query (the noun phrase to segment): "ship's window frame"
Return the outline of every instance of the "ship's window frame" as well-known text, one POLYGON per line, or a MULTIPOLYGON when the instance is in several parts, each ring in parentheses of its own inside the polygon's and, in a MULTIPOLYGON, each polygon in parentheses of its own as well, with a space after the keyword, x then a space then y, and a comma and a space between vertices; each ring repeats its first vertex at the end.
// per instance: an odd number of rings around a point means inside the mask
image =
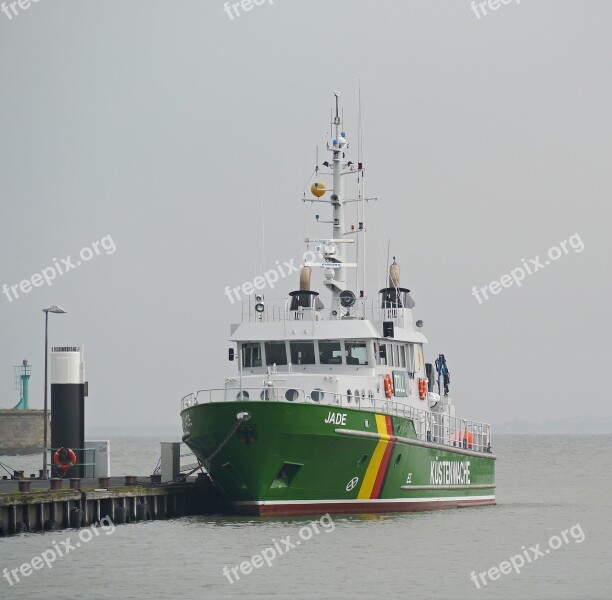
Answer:
POLYGON ((319 388, 316 388, 311 391, 310 395, 310 399, 314 402, 321 403, 325 397, 325 391, 319 388))
POLYGON ((288 389, 285 393, 285 399, 290 402, 297 401, 299 398, 299 391, 296 389, 290 388, 292 389, 288 389))
POLYGON ((324 365, 340 365, 345 364, 343 357, 344 355, 344 345, 342 340, 338 339, 327 339, 323 340, 318 340, 317 347, 317 351, 319 359, 319 364, 324 365), (332 350, 332 354, 334 353, 338 353, 338 356, 334 356, 330 357, 327 361, 323 361, 322 357, 323 353, 321 346, 328 344, 338 344, 339 349, 332 350))
POLYGON ((399 366, 405 369, 406 367, 406 345, 402 343, 399 347, 399 356, 400 362, 399 366))
POLYGON ((263 366, 262 353, 262 349, 261 342, 243 342, 241 345, 241 352, 242 368, 257 368, 263 366), (258 363, 260 364, 255 364, 256 361, 253 358, 253 350, 258 350, 258 363), (248 357, 248 361, 244 360, 248 357))
POLYGON ((345 350, 344 355, 346 364, 353 366, 369 366, 368 345, 368 339, 347 339, 343 341, 345 350), (359 348, 363 348, 365 352, 365 362, 361 362, 361 359, 358 357, 355 358, 360 362, 352 362, 353 357, 349 356, 349 353, 352 347, 359 348))
POLYGON ((291 363, 294 365, 316 365, 316 359, 317 351, 315 347, 314 341, 310 340, 289 340, 289 355, 291 359, 291 363), (308 345, 311 351, 311 355, 312 361, 307 360, 311 357, 306 356, 304 359, 304 349, 300 349, 296 348, 295 351, 296 356, 298 352, 302 352, 302 357, 298 361, 294 359, 294 346, 299 344, 300 345, 308 345), (306 360, 308 362, 303 362, 306 360))
POLYGON ((407 352, 407 357, 406 366, 407 370, 410 374, 414 375, 415 371, 415 358, 414 343, 409 343, 406 348, 407 352))
POLYGON ((379 360, 378 364, 382 366, 388 366, 387 358, 389 355, 388 346, 389 348, 389 342, 379 342, 378 345, 379 346, 378 350, 379 360))
POLYGON ((393 366, 398 367, 400 366, 399 355, 399 345, 397 344, 393 344, 393 366))
POLYGON ((270 340, 264 342, 265 362, 266 366, 271 366, 275 365, 280 366, 285 366, 288 364, 287 347, 285 340, 270 340), (283 348, 284 356, 284 363, 282 357, 271 352, 269 353, 268 346, 274 346, 272 345, 283 348), (269 354, 274 354, 272 358, 270 358, 269 354))

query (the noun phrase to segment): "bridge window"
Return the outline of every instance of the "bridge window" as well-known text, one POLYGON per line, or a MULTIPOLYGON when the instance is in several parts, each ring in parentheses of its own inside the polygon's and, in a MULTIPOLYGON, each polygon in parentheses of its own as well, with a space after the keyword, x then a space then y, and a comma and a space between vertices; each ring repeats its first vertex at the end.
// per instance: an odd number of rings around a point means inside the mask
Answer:
POLYGON ((414 344, 408 344, 406 349, 407 351, 407 371, 412 374, 414 374, 416 370, 415 367, 414 344))
POLYGON ((387 350, 388 344, 380 343, 379 346, 379 360, 378 364, 385 366, 388 364, 387 361, 387 350))
POLYGON ((242 344, 242 353, 243 367, 246 368, 257 367, 261 367, 262 365, 261 346, 259 342, 253 343, 246 343, 242 344))
POLYGON ((399 366, 403 368, 407 367, 406 366, 406 364, 405 351, 406 349, 404 345, 400 345, 399 348, 399 366))
POLYGON ((365 341, 361 340, 360 341, 356 340, 350 341, 345 341, 346 355, 346 361, 348 365, 368 365, 367 345, 365 341))
POLYGON ((321 364, 342 364, 342 352, 340 340, 327 340, 325 341, 319 341, 319 359, 321 364))
POLYGON ((274 341, 270 342, 265 342, 266 366, 272 366, 273 364, 280 365, 287 365, 287 356, 285 342, 283 341, 274 341))
POLYGON ((315 364, 315 351, 313 342, 290 342, 290 351, 292 364, 297 365, 310 365, 315 364))

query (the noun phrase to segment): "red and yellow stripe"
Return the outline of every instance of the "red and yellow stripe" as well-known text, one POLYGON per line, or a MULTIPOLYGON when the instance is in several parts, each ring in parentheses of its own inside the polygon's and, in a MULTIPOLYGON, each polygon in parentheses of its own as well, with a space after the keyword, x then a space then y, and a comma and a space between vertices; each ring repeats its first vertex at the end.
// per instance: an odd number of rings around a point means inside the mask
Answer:
POLYGON ((392 422, 390 416, 375 414, 377 431, 380 436, 365 473, 357 498, 360 499, 376 499, 380 498, 384 481, 389 465, 391 456, 396 438, 393 434, 392 422))

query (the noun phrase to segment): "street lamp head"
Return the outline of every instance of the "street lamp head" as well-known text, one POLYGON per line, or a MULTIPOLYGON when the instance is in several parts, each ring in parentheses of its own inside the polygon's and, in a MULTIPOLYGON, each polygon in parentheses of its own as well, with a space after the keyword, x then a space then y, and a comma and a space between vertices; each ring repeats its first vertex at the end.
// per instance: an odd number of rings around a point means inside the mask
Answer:
POLYGON ((49 308, 43 309, 43 312, 47 313, 51 312, 52 313, 60 314, 64 314, 68 311, 66 311, 60 307, 55 305, 54 305, 49 308))

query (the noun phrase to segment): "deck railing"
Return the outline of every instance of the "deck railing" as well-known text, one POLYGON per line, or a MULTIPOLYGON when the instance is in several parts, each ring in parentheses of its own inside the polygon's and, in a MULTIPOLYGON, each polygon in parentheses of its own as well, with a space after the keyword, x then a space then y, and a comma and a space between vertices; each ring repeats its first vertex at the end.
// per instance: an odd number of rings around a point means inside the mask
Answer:
POLYGON ((77 454, 75 455, 83 457, 83 462, 76 462, 73 466, 66 470, 66 473, 62 474, 58 467, 53 462, 54 455, 58 448, 48 448, 49 453, 48 462, 50 466, 53 474, 57 477, 65 477, 65 476, 75 472, 78 467, 84 467, 84 477, 93 476, 93 471, 96 465, 96 448, 89 448, 71 448, 77 454))
POLYGON ((418 409, 400 403, 389 401, 390 408, 387 413, 405 417, 413 420, 418 440, 485 452, 491 452, 491 433, 489 424, 459 417, 450 416, 446 414, 418 409))
POLYGON ((489 424, 412 407, 396 401, 376 399, 372 396, 348 395, 322 390, 315 390, 309 394, 300 388, 261 387, 256 388, 242 387, 199 390, 183 397, 181 401, 181 410, 203 403, 224 402, 243 400, 294 402, 352 408, 407 418, 413 421, 418 440, 481 452, 491 452, 491 433, 489 424))
MULTIPOLYGON (((299 321, 321 321, 330 319, 328 307, 318 311, 312 307, 299 307, 294 310, 290 309, 290 299, 282 298, 275 298, 262 301, 263 308, 259 308, 261 312, 256 309, 257 302, 250 295, 242 304, 242 322, 276 322, 299 321)), ((373 299, 368 303, 366 298, 357 298, 355 305, 351 310, 351 316, 358 319, 363 318, 375 321, 394 321, 398 327, 405 327, 405 321, 403 308, 383 308, 374 305, 373 299)))

